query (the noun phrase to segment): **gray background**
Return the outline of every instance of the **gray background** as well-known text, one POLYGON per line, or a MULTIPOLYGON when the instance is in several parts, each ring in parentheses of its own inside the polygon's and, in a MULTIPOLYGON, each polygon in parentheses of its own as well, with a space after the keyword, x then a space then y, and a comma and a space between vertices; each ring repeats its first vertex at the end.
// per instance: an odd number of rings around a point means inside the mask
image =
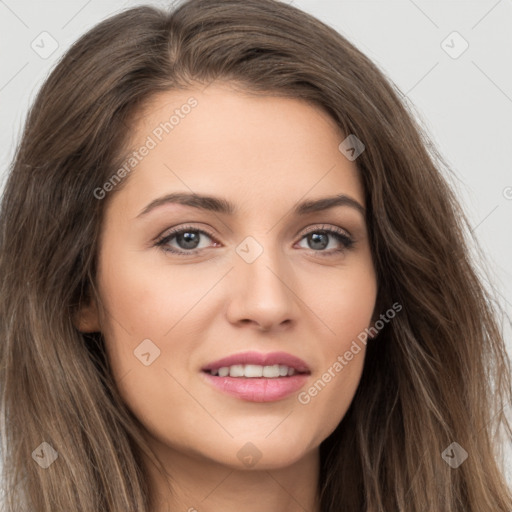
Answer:
MULTIPOLYGON (((374 1, 294 0, 289 2, 331 25, 371 58, 400 89, 414 106, 418 118, 456 175, 456 182, 452 182, 471 221, 472 229, 486 255, 491 275, 481 277, 497 286, 498 298, 508 315, 512 316, 512 164, 512 36, 509 31, 512 26, 512 0, 463 1, 391 0, 374 1)), ((82 0, 39 1, 0 0, 0 177, 2 186, 29 104, 55 62, 79 36, 104 18, 127 7, 140 4, 169 5, 168 1, 160 0, 151 2, 82 0)), ((512 448, 507 446, 508 478, 512 483, 512 448)), ((512 333, 509 325, 504 324, 510 354, 512 352, 512 333)), ((464 338, 464 325, 460 336, 464 338)))

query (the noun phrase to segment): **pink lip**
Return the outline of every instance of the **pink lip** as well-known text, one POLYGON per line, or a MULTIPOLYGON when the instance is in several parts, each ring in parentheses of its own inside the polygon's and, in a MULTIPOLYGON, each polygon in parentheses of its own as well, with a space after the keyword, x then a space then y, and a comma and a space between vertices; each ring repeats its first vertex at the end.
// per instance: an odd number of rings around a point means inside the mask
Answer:
POLYGON ((302 388, 310 375, 309 367, 302 359, 283 352, 277 352, 266 354, 255 352, 245 352, 239 354, 235 354, 210 363, 202 368, 202 374, 207 382, 222 392, 246 401, 259 402, 271 402, 285 398, 302 388), (290 367, 301 373, 291 376, 272 378, 264 378, 223 377, 211 375, 206 371, 236 364, 253 364, 265 366, 269 366, 278 364, 290 367))
POLYGON ((299 372, 309 373, 309 367, 302 359, 284 352, 276 352, 264 354, 257 352, 242 352, 244 353, 234 354, 210 363, 203 367, 202 370, 205 371, 240 364, 252 364, 266 366, 270 366, 278 364, 287 366, 294 369, 299 372))

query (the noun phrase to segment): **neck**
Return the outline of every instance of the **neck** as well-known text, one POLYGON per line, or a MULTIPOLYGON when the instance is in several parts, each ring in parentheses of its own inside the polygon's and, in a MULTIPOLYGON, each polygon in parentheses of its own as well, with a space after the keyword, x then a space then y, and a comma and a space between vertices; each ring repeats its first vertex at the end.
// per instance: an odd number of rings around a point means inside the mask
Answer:
POLYGON ((146 463, 149 476, 151 499, 151 512, 169 512, 173 511, 200 512, 237 512, 241 510, 245 512, 259 512, 263 510, 270 512, 321 512, 318 494, 318 480, 320 465, 319 449, 315 449, 291 465, 286 467, 263 469, 242 469, 230 467, 196 455, 178 452, 167 447, 163 451, 160 445, 157 450, 152 447, 164 466, 167 477, 158 470, 153 463, 146 463))

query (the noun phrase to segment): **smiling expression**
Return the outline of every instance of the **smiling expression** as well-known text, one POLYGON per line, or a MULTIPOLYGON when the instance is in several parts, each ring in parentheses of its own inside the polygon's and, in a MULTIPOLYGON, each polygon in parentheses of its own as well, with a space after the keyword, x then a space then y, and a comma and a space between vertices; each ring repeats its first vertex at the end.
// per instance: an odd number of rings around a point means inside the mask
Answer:
POLYGON ((364 192, 355 162, 348 160, 337 148, 345 137, 324 110, 298 99, 245 94, 217 82, 207 88, 158 93, 138 116, 130 139, 137 148, 192 95, 198 104, 158 141, 141 160, 121 188, 109 197, 100 242, 97 283, 102 305, 83 310, 79 328, 103 333, 110 363, 122 397, 147 430, 149 439, 159 450, 201 457, 234 467, 242 464, 236 453, 249 441, 261 452, 259 467, 277 467, 293 463, 315 448, 335 429, 350 405, 362 375, 364 349, 306 406, 297 400, 298 393, 314 383, 371 323, 378 291, 364 214, 364 192))

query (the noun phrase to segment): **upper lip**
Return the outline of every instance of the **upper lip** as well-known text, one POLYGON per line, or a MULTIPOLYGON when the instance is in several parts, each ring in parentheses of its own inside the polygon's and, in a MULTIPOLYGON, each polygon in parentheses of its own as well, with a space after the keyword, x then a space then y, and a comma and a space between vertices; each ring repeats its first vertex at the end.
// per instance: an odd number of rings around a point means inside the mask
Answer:
POLYGON ((240 365, 251 364, 264 366, 283 365, 296 370, 297 372, 310 373, 308 365, 301 359, 288 353, 282 352, 262 353, 250 351, 231 355, 221 359, 209 363, 202 368, 203 371, 217 370, 222 367, 228 367, 234 365, 240 365))

